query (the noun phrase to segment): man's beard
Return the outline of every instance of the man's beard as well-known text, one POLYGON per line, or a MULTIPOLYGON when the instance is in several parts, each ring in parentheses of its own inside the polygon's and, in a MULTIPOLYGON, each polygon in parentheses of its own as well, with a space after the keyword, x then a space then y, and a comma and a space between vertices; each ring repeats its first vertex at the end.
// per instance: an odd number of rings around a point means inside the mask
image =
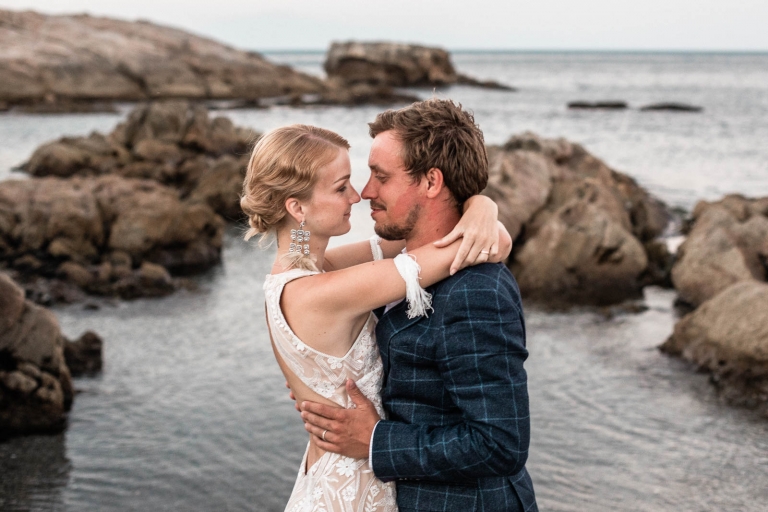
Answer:
POLYGON ((408 215, 405 221, 402 225, 386 225, 380 222, 375 223, 374 228, 375 233, 383 239, 388 240, 400 240, 407 239, 414 227, 418 219, 420 211, 420 205, 415 205, 408 214, 408 215))

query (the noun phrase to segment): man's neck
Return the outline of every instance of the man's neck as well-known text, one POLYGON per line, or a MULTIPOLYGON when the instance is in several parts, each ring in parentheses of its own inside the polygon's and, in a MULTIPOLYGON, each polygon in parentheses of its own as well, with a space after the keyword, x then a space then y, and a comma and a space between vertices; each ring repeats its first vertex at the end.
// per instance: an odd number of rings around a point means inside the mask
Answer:
POLYGON ((419 220, 409 235, 406 239, 406 250, 409 251, 438 240, 449 234, 460 220, 461 216, 453 205, 447 204, 444 207, 430 212, 426 212, 420 216, 419 220))

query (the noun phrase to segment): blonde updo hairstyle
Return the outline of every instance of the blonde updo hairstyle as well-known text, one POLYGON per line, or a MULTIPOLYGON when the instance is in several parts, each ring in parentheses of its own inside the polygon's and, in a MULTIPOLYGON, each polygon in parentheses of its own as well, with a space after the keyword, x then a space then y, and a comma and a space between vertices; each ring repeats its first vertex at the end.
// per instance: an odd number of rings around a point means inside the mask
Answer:
POLYGON ((250 228, 245 235, 246 240, 260 234, 263 238, 268 235, 275 234, 278 228, 282 226, 288 216, 285 203, 288 198, 295 198, 301 201, 310 199, 317 180, 319 169, 333 161, 336 157, 340 149, 348 150, 350 146, 346 139, 329 130, 308 125, 294 124, 269 131, 259 139, 254 148, 247 169, 240 204, 243 211, 247 216, 250 228))

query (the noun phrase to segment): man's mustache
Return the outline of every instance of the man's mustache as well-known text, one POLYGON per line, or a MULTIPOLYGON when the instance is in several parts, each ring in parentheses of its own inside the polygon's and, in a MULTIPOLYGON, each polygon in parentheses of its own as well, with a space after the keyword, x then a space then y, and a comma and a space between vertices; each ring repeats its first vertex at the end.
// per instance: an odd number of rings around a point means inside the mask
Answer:
POLYGON ((386 209, 385 206, 379 203, 373 202, 375 201, 370 201, 370 205, 371 209, 375 209, 384 210, 386 209))

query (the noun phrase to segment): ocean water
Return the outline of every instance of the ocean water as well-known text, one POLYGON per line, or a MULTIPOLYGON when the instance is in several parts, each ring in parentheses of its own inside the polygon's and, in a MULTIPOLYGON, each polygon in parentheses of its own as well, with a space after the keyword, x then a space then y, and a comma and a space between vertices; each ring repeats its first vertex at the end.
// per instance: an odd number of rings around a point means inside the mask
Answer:
MULTIPOLYGON (((104 337, 105 370, 97 377, 75 379, 78 392, 66 432, 56 436, 31 436, 0 443, 0 510, 122 511, 127 510, 282 510, 295 480, 306 438, 272 355, 264 319, 262 282, 271 265, 272 253, 242 241, 235 226, 227 234, 222 265, 197 278, 200 288, 161 299, 121 302, 101 301, 99 311, 85 311, 81 304, 54 308, 66 335, 73 337, 90 328, 104 337)), ((643 313, 608 315, 586 309, 554 314, 527 308, 532 437, 529 466, 542 510, 568 511, 661 510, 765 510, 768 499, 768 421, 751 412, 722 404, 707 378, 682 361, 664 356, 656 348, 671 332, 675 322, 674 291, 647 288, 643 313)), ((670 205, 689 209, 700 199, 715 199, 727 193, 768 194, 768 54, 693 54, 459 53, 453 59, 460 72, 517 86, 518 93, 456 87, 415 93, 454 98, 473 111, 490 144, 525 130, 579 142, 615 168, 629 174, 670 205), (567 111, 568 100, 626 100, 632 108, 625 111, 567 111), (680 101, 705 107, 700 114, 639 112, 636 107, 659 101, 680 101)), ((354 185, 360 189, 367 179, 368 123, 380 108, 319 107, 225 111, 236 123, 263 130, 298 121, 335 129, 350 140, 354 185)), ((125 115, 126 107, 118 114, 36 116, 0 114, 0 180, 21 177, 10 169, 25 160, 36 146, 56 137, 108 130, 125 115)), ((268 55, 311 73, 321 73, 321 53, 268 55)), ((372 232, 366 204, 353 209, 353 230, 339 241, 364 239, 372 232)))

